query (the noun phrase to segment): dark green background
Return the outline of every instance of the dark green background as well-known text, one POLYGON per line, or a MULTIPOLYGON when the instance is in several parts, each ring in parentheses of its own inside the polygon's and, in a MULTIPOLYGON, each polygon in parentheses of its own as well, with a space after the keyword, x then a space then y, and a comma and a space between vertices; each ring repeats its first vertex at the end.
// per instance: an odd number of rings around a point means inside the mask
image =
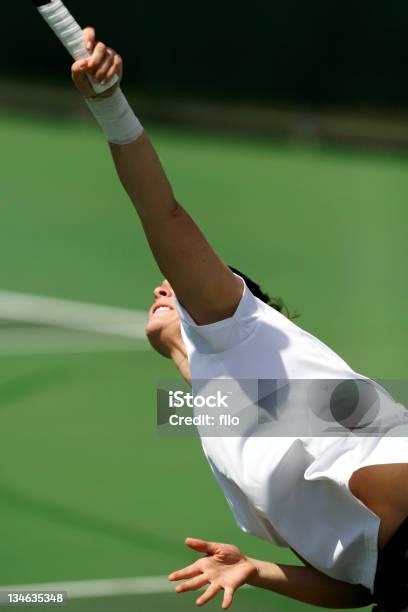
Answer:
MULTIPOLYGON (((95 0, 67 0, 67 5, 83 25, 92 24, 96 26, 100 37, 119 50, 126 57, 128 82, 144 90, 219 98, 266 100, 281 104, 318 106, 327 105, 378 108, 407 108, 408 80, 406 74, 408 59, 407 33, 408 25, 408 4, 403 0, 384 1, 376 0, 322 0, 269 2, 264 0, 221 2, 214 0, 193 3, 182 0, 176 1, 136 2, 129 0, 112 3, 95 0)), ((56 47, 52 32, 47 31, 29 0, 14 0, 2 6, 3 73, 27 75, 35 79, 63 79, 61 68, 64 57, 68 68, 69 61, 64 50, 56 47)))

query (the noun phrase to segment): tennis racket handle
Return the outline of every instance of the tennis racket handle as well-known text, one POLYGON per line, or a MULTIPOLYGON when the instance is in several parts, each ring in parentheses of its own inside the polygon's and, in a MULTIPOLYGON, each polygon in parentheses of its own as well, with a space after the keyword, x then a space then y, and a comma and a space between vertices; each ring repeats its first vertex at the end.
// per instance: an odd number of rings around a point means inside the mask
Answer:
MULTIPOLYGON (((87 59, 91 56, 86 47, 82 30, 76 21, 62 2, 61 0, 51 0, 50 2, 38 7, 39 12, 60 40, 72 57, 76 60, 87 59)), ((94 81, 89 77, 90 82, 96 94, 97 93, 102 93, 108 90, 118 82, 119 78, 116 74, 110 81, 103 85, 94 81)))

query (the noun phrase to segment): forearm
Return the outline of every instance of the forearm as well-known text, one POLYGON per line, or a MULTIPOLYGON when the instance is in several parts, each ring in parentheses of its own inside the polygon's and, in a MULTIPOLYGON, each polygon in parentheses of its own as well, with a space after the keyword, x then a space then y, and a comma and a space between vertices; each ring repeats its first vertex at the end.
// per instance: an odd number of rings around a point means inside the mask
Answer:
POLYGON ((257 572, 253 574, 249 580, 250 585, 269 590, 274 592, 305 603, 317 606, 336 609, 343 609, 369 606, 372 602, 372 597, 369 591, 364 587, 343 582, 334 579, 309 566, 296 566, 282 565, 256 560, 251 560, 257 568, 257 572))
POLYGON ((160 219, 166 220, 169 214, 174 214, 176 204, 172 188, 163 168, 156 151, 145 131, 144 132, 139 138, 129 144, 121 145, 109 143, 113 159, 120 179, 141 219, 153 218, 160 222, 160 219))

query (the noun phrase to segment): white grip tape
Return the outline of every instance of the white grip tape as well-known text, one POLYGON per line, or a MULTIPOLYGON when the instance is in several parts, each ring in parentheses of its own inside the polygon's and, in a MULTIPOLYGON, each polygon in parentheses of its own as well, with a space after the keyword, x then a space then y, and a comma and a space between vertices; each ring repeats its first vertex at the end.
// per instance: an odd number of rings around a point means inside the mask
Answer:
MULTIPOLYGON (((52 0, 48 4, 38 7, 40 13, 68 51, 75 60, 83 59, 87 59, 91 56, 86 48, 83 33, 80 27, 61 0, 52 0)), ((96 93, 101 93, 109 89, 118 82, 118 77, 116 74, 109 82, 104 85, 97 83, 90 79, 91 85, 96 93)))
POLYGON ((128 144, 136 140, 144 131, 142 125, 135 115, 126 98, 120 88, 115 91, 113 95, 108 97, 86 98, 86 102, 102 129, 108 142, 115 144, 123 145, 128 144))

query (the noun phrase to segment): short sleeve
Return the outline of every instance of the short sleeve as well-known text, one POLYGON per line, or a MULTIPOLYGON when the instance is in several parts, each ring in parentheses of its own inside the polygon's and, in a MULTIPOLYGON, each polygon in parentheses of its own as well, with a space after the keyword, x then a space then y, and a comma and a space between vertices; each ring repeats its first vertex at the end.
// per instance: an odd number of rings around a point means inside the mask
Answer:
POLYGON ((207 325, 197 325, 186 310, 176 298, 176 304, 181 322, 183 337, 189 350, 195 350, 201 353, 208 354, 214 354, 223 352, 231 349, 247 339, 256 329, 264 304, 252 294, 241 277, 237 277, 242 281, 244 290, 239 304, 233 316, 229 318, 207 325))

